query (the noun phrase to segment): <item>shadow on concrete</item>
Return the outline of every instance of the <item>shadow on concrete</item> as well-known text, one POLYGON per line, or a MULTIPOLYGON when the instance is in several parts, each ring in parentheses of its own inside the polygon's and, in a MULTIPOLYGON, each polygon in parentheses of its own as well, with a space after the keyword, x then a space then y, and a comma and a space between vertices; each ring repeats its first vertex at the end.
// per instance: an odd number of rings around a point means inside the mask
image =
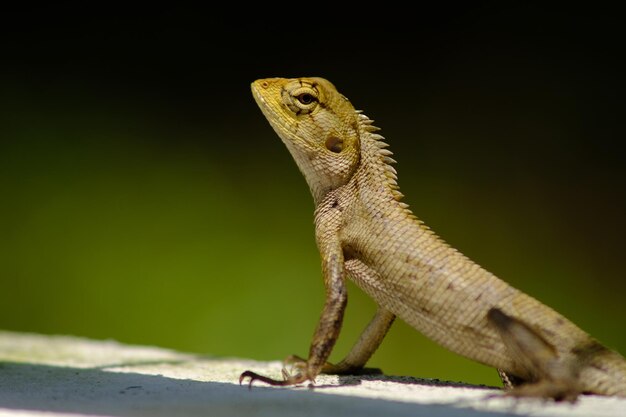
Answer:
MULTIPOLYGON (((492 386, 471 384, 462 382, 458 382, 435 379, 426 379, 407 376, 401 376, 385 375, 379 372, 373 372, 369 373, 363 373, 351 375, 338 375, 340 385, 359 385, 363 380, 372 381, 381 381, 405 384, 410 385, 421 385, 441 387, 452 387, 485 390, 494 390, 501 391, 501 388, 492 386)), ((316 388, 324 387, 316 385, 316 388)))
POLYGON ((480 411, 459 404, 453 405, 414 404, 405 402, 336 395, 329 395, 311 390, 278 389, 255 386, 250 391, 247 387, 235 384, 199 381, 136 373, 111 372, 96 368, 78 368, 7 362, 0 362, 0 408, 21 410, 45 411, 126 417, 137 416, 312 416, 383 416, 387 417, 404 416, 429 416, 433 417, 456 416, 466 417, 503 416, 507 413, 480 411))

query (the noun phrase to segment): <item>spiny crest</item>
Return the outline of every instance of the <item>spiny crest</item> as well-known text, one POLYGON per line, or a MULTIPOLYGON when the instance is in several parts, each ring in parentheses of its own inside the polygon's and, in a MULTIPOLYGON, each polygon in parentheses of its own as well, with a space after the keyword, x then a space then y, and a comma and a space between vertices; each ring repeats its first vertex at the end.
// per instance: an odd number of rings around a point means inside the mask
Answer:
POLYGON ((365 115, 361 111, 357 111, 359 118, 359 120, 364 130, 369 133, 368 137, 374 141, 374 144, 377 148, 377 155, 383 168, 383 174, 394 198, 398 201, 402 208, 408 208, 407 204, 400 201, 404 196, 399 190, 399 187, 397 181, 397 172, 392 165, 398 162, 392 158, 393 152, 388 149, 389 144, 385 141, 384 137, 376 132, 381 129, 373 124, 374 121, 365 115))
POLYGON ((398 163, 390 156, 394 153, 387 149, 389 146, 384 137, 376 132, 381 129, 373 125, 374 121, 366 116, 359 110, 357 110, 360 122, 363 128, 368 134, 367 136, 372 140, 374 145, 377 149, 376 154, 379 162, 379 166, 382 166, 384 177, 395 199, 399 205, 405 212, 407 216, 417 222, 420 226, 422 230, 434 236, 444 245, 457 252, 457 250, 452 247, 445 241, 438 236, 420 219, 410 210, 409 205, 401 201, 404 196, 399 190, 397 182, 397 172, 391 164, 398 163))

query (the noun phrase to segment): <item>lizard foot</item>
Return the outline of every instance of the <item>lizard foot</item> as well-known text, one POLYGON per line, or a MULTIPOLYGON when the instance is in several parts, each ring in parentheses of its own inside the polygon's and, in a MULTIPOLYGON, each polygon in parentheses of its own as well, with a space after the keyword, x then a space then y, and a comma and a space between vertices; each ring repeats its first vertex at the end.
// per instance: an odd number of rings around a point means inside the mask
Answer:
POLYGON ((509 390, 519 386, 526 382, 525 380, 501 369, 496 369, 502 382, 505 390, 509 390))
POLYGON ((553 381, 545 381, 521 385, 505 392, 505 396, 524 398, 526 397, 531 398, 552 399, 556 402, 564 402, 575 403, 581 393, 583 392, 570 384, 561 383, 557 383, 553 381))
POLYGON ((286 386, 295 385, 306 381, 312 379, 301 373, 290 375, 283 368, 283 380, 279 380, 264 376, 251 371, 246 371, 241 374, 239 380, 240 386, 246 378, 249 378, 249 382, 248 386, 250 389, 254 381, 260 381, 273 386, 286 386))

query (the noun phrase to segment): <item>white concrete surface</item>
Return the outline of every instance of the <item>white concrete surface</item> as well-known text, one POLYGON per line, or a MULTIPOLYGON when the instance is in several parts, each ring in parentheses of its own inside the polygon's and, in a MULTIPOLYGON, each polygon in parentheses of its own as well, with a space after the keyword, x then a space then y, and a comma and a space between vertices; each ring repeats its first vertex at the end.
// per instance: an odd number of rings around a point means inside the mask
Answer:
POLYGON ((499 397, 500 390, 413 378, 376 375, 360 377, 319 376, 315 387, 274 388, 258 384, 249 389, 237 383, 241 371, 249 369, 279 377, 281 366, 279 362, 262 362, 233 358, 210 358, 153 347, 130 346, 111 341, 97 341, 65 336, 48 336, 0 331, 0 416, 121 416, 364 416, 495 417, 508 415, 587 417, 626 417, 626 398, 609 398, 587 395, 574 405, 532 400, 517 400, 499 397))

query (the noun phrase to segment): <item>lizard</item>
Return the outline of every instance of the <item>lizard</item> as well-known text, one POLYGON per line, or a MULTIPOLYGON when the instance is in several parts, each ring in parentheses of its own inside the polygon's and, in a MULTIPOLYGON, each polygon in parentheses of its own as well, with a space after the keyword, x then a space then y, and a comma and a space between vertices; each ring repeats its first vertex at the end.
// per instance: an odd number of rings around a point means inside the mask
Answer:
POLYGON ((615 350, 608 348, 555 310, 502 280, 454 248, 421 221, 404 201, 389 145, 371 119, 359 110, 326 79, 317 77, 259 79, 251 83, 252 95, 267 120, 289 151, 309 186, 315 205, 314 219, 316 243, 320 253, 325 292, 325 302, 310 345, 308 358, 289 357, 294 373, 283 370, 283 379, 272 379, 249 370, 240 374, 240 384, 248 378, 250 387, 256 380, 272 385, 285 386, 311 382, 320 374, 348 374, 362 370, 385 336, 396 317, 450 351, 496 369, 502 379, 506 395, 575 402, 582 393, 626 397, 626 359, 615 350), (376 302, 377 311, 345 358, 335 365, 327 360, 340 333, 347 302, 346 279, 350 279, 376 302))

